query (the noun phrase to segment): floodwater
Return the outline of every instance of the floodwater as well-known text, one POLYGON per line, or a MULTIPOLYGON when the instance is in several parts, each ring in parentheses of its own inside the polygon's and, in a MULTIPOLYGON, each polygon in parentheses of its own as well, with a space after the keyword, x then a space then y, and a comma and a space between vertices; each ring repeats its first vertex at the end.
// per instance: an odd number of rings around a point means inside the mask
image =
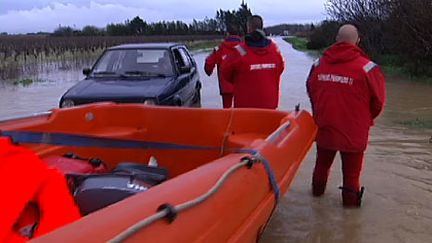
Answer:
MULTIPOLYGON (((308 242, 312 243, 355 242, 363 243, 376 242, 432 242, 432 142, 432 86, 392 78, 387 81, 388 100, 385 111, 378 119, 375 126, 371 131, 370 144, 367 151, 362 179, 362 183, 366 188, 362 209, 344 209, 341 205, 340 191, 336 188, 341 184, 341 164, 339 158, 334 162, 327 190, 322 198, 313 198, 310 191, 311 177, 315 156, 315 149, 312 149, 299 171, 290 189, 281 201, 260 242, 308 242)), ((60 96, 70 87, 83 77, 81 71, 83 67, 68 69, 47 68, 42 72, 24 77, 37 80, 31 84, 26 86, 0 81, 0 119, 44 111, 57 107, 60 96)), ((281 39, 276 40, 287 61, 287 68, 283 75, 280 110, 291 110, 299 103, 303 109, 311 110, 304 83, 314 58, 295 50, 281 39)), ((202 97, 202 107, 221 108, 216 75, 208 77, 200 70, 203 84, 202 97)), ((207 53, 196 53, 195 58, 201 69, 207 53)))

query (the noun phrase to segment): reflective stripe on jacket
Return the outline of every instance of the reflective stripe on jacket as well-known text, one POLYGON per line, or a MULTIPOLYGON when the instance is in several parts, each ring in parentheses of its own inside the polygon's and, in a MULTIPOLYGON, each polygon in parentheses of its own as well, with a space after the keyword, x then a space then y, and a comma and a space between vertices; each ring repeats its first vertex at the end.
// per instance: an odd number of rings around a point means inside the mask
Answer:
POLYGON ((319 128, 316 141, 320 147, 347 152, 353 152, 364 151, 367 145, 370 126, 373 125, 373 120, 379 115, 383 108, 385 99, 385 78, 380 68, 367 57, 359 47, 348 43, 337 43, 330 47, 319 60, 314 63, 307 81, 307 89, 312 105, 314 118, 319 128))

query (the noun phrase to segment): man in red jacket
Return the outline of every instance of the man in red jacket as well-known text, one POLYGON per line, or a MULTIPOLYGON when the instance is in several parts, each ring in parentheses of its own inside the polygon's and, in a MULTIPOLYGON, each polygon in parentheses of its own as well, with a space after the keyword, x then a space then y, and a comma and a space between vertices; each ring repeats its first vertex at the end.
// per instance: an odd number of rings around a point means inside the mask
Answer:
POLYGON ((368 140, 370 126, 383 109, 385 98, 385 79, 379 67, 367 57, 357 45, 360 39, 357 29, 352 25, 344 25, 339 30, 336 43, 325 51, 323 57, 314 63, 307 81, 307 90, 311 101, 314 118, 319 128, 316 139, 317 147, 317 157, 312 182, 313 196, 320 196, 324 193, 330 168, 336 153, 340 152, 342 160, 343 182, 342 193, 343 205, 347 207, 360 207, 364 187, 360 188, 360 174, 362 166, 364 153, 368 140))
POLYGON ((247 108, 256 108, 277 109, 279 101, 279 92, 280 78, 285 66, 284 60, 278 48, 274 42, 266 37, 263 28, 263 21, 260 16, 256 15, 250 17, 247 24, 248 30, 248 34, 245 38, 245 42, 235 46, 236 52, 232 55, 228 56, 226 61, 221 64, 221 72, 222 78, 232 82, 234 86, 234 107, 247 108))
POLYGON ((222 97, 223 108, 231 108, 233 100, 233 90, 234 88, 231 82, 222 78, 220 74, 220 67, 222 63, 228 55, 232 55, 236 51, 234 47, 241 42, 241 38, 239 35, 239 31, 237 27, 233 25, 227 25, 227 36, 217 50, 214 50, 213 53, 208 56, 205 62, 204 70, 209 77, 212 73, 217 64, 219 84, 220 94, 222 97))
POLYGON ((0 137, 0 183, 2 198, 0 201, 0 242, 26 242, 29 238, 43 235, 80 218, 80 213, 68 188, 65 177, 60 172, 50 168, 31 151, 22 147, 13 145, 9 139, 5 137, 0 137))

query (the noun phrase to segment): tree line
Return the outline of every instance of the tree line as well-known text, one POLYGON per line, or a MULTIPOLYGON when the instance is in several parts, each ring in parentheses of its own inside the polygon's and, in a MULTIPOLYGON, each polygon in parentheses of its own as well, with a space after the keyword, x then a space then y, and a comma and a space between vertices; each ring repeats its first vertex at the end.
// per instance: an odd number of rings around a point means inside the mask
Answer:
POLYGON ((202 20, 194 20, 188 24, 182 21, 162 21, 150 23, 147 22, 139 16, 134 17, 132 20, 127 20, 123 23, 112 23, 108 24, 103 28, 99 28, 95 26, 86 26, 81 29, 75 29, 69 26, 60 26, 53 31, 52 36, 130 36, 153 35, 203 35, 208 34, 215 35, 219 35, 225 32, 228 25, 235 25, 244 33, 246 33, 246 22, 248 17, 252 15, 250 8, 243 2, 237 10, 217 10, 215 18, 209 18, 207 17, 202 20))
POLYGON ((315 28, 313 23, 309 24, 280 24, 268 27, 264 29, 267 34, 272 35, 287 35, 303 37, 307 37, 308 33, 313 29, 315 28))
POLYGON ((71 64, 81 65, 81 61, 94 60, 106 48, 115 45, 126 43, 161 42, 180 42, 197 46, 204 42, 217 42, 222 38, 221 34, 225 32, 228 25, 236 25, 244 34, 246 30, 246 22, 248 17, 252 15, 247 4, 242 3, 238 9, 232 10, 217 10, 215 18, 200 20, 193 20, 190 24, 180 21, 161 21, 153 23, 148 23, 138 16, 123 23, 112 23, 103 28, 92 26, 86 26, 81 29, 75 29, 69 26, 60 26, 52 33, 31 33, 24 35, 9 35, 4 32, 0 34, 0 80, 16 77, 20 73, 25 73, 34 68, 38 70, 45 67, 47 63, 64 66, 71 64))
POLYGON ((357 26, 361 35, 361 45, 366 52, 379 62, 392 65, 403 67, 414 75, 425 75, 432 76, 432 19, 430 14, 432 11, 432 0, 327 0, 326 5, 326 10, 331 19, 323 22, 312 30, 309 36, 308 48, 313 49, 319 49, 324 48, 334 43, 334 38, 340 25, 346 23, 351 23, 357 26))

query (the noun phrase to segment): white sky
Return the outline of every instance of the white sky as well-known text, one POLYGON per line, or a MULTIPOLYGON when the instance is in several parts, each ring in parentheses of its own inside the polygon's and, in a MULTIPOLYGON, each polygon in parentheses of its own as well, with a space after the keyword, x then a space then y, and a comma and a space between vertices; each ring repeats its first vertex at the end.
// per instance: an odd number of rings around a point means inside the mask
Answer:
MULTIPOLYGON (((161 20, 181 20, 189 23, 193 19, 201 20, 207 16, 213 19, 218 9, 231 10, 240 7, 241 0, 53 0, 0 0, 0 32, 17 33, 23 33, 43 31, 52 31, 60 25, 81 28, 86 25, 93 25, 104 28, 108 23, 119 23, 138 16, 148 22, 153 22, 161 20)), ((263 16, 266 26, 282 23, 298 23, 317 22, 325 19, 324 0, 246 0, 253 13, 263 16)))

